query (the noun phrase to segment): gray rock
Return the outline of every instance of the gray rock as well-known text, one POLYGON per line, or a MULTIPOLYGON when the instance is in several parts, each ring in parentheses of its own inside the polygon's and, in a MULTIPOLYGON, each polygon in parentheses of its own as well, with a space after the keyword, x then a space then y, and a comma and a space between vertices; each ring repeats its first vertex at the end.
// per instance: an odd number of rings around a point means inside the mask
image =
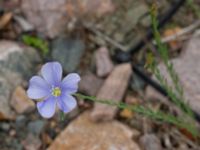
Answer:
POLYGON ((123 42, 124 38, 124 34, 123 34, 119 32, 115 32, 117 33, 113 33, 115 34, 113 35, 115 40, 118 42, 123 42))
POLYGON ((23 150, 23 148, 22 144, 21 144, 19 139, 12 139, 12 141, 8 143, 12 143, 12 147, 11 145, 12 148, 9 149, 19 150, 23 150))
POLYGON ((159 137, 157 137, 153 134, 146 134, 140 138, 140 143, 144 149, 145 150, 161 150, 164 148, 162 148, 160 140, 157 138, 159 137))
POLYGON ((46 124, 46 121, 42 120, 35 120, 37 121, 33 121, 28 124, 28 128, 29 132, 30 132, 35 135, 38 135, 38 137, 44 128, 46 124))
MULTIPOLYGON (((14 72, 15 76, 20 76, 23 78, 27 78, 31 76, 34 70, 33 68, 35 67, 34 64, 39 63, 41 60, 38 54, 34 49, 24 46, 24 47, 14 42, 8 41, 0 41, 0 62, 1 72, 5 72, 8 71, 8 73, 4 73, 6 77, 8 75, 13 75, 14 72), (9 73, 9 71, 11 72, 13 73, 9 73)), ((17 82, 15 77, 13 81, 17 82)))
POLYGON ((78 66, 80 62, 80 60, 83 54, 85 49, 85 45, 84 45, 83 41, 82 41, 78 39, 72 39, 61 37, 63 38, 60 38, 56 39, 53 43, 52 56, 54 60, 58 61, 62 64, 64 71, 68 72, 72 72, 75 71, 78 66))
POLYGON ((140 20, 142 21, 140 21, 143 26, 145 27, 149 27, 151 24, 151 19, 149 15, 145 16, 145 17, 140 20))
POLYGON ((138 91, 142 91, 144 88, 146 84, 145 83, 139 76, 133 73, 132 76, 131 81, 131 85, 130 85, 133 90, 138 91))
POLYGON ((26 150, 39 150, 42 145, 42 143, 40 139, 38 139, 40 138, 32 134, 28 134, 25 140, 23 142, 22 140, 23 149, 26 150))
POLYGON ((18 44, 14 42, 3 40, 5 41, 0 41, 0 92, 0 120, 3 119, 14 119, 14 114, 10 107, 9 102, 10 104, 10 96, 12 92, 13 89, 18 85, 22 83, 23 79, 28 78, 33 74, 34 68, 34 64, 40 62, 40 58, 36 51, 33 49, 27 47, 23 47, 18 44))
POLYGON ((4 131, 8 132, 10 129, 10 124, 8 123, 1 123, 0 128, 1 129, 4 131))
MULTIPOLYGON (((25 57, 32 63, 30 64, 36 64, 41 63, 41 58, 37 51, 31 47, 23 46, 20 47, 24 49, 24 51, 23 52, 25 57)), ((36 66, 32 65, 31 68, 34 68, 36 66)))
POLYGON ((130 9, 128 10, 126 15, 125 18, 125 19, 122 30, 125 32, 123 33, 126 33, 135 27, 138 22, 140 18, 141 17, 146 13, 148 12, 148 8, 145 4, 145 3, 139 1, 135 1, 133 6, 132 9, 130 9))
POLYGON ((10 88, 10 92, 18 85, 21 83, 22 83, 23 79, 23 78, 19 73, 12 71, 8 68, 0 67, 1 68, 0 72, 0 76, 6 80, 10 86, 13 86, 10 88))
POLYGON ((0 76, 0 120, 13 119, 15 118, 15 114, 14 113, 11 109, 9 103, 9 98, 11 91, 12 88, 8 81, 4 78, 5 77, 0 76))
POLYGON ((18 117, 17 115, 15 122, 16 128, 19 128, 24 127, 27 121, 26 117, 23 115, 19 115, 18 117))

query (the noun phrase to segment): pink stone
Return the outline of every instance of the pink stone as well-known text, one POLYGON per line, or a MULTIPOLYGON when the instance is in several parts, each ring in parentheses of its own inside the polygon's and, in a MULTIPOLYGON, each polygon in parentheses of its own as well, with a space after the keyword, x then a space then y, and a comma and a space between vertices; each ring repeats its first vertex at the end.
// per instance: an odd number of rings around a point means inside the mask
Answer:
MULTIPOLYGON (((120 102, 122 99, 126 90, 132 72, 131 65, 128 63, 125 64, 117 65, 105 81, 101 88, 97 94, 97 99, 105 99, 112 100, 116 102, 120 102)), ((116 107, 112 107, 108 105, 97 103, 95 103, 93 111, 91 113, 91 119, 95 121, 103 121, 112 120, 114 117, 117 111, 117 109, 116 107)))
POLYGON ((96 72, 99 77, 104 77, 108 75, 109 75, 109 74, 112 70, 114 66, 110 58, 108 50, 106 47, 102 47, 98 49, 95 55, 96 61, 96 70, 97 68, 96 72))

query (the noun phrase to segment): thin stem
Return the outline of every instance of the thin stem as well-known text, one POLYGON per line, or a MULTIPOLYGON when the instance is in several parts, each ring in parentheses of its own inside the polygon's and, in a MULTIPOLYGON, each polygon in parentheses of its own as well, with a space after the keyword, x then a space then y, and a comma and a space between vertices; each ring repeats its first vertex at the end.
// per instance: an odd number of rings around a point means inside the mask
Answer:
POLYGON ((157 63, 153 58, 154 62, 152 66, 151 64, 151 69, 153 72, 155 76, 166 90, 169 96, 176 105, 185 113, 192 118, 194 118, 194 115, 190 107, 185 103, 184 98, 184 93, 183 88, 180 82, 178 75, 175 70, 172 63, 169 61, 169 57, 167 47, 162 43, 160 34, 158 30, 158 23, 156 17, 157 12, 156 7, 157 6, 153 6, 150 12, 151 16, 152 28, 153 26, 153 31, 156 43, 158 47, 158 51, 161 57, 169 75, 172 81, 174 86, 169 86, 163 75, 161 75, 160 71, 156 65, 157 65, 157 63), (173 92, 173 90, 175 91, 177 92, 173 92))
POLYGON ((198 133, 194 125, 195 124, 189 124, 182 119, 175 116, 168 114, 163 113, 165 112, 159 111, 155 111, 149 108, 145 107, 141 105, 129 105, 125 103, 121 102, 116 102, 112 100, 108 100, 100 99, 102 100, 95 98, 97 97, 92 96, 88 96, 78 93, 77 93, 73 95, 76 96, 78 98, 91 101, 100 103, 105 104, 112 106, 115 106, 121 109, 128 109, 132 111, 142 115, 153 119, 162 121, 170 123, 175 125, 181 128, 183 128, 189 131, 192 135, 196 137, 198 134, 198 133))
POLYGON ((61 110, 60 115, 60 120, 63 121, 64 121, 65 117, 64 111, 63 113, 61 110))

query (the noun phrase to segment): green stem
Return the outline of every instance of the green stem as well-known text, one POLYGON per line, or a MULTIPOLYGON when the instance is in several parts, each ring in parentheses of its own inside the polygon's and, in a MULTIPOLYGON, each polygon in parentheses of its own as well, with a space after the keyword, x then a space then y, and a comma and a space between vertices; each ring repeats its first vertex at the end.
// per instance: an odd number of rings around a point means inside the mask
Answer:
POLYGON ((116 102, 112 100, 102 100, 95 98, 97 97, 92 96, 88 96, 78 93, 77 93, 73 95, 76 96, 78 98, 85 100, 87 100, 100 103, 105 104, 112 106, 115 106, 121 109, 128 109, 132 111, 142 115, 153 119, 162 121, 170 123, 177 126, 181 128, 187 129, 192 135, 196 137, 198 134, 198 133, 195 126, 192 124, 188 124, 190 123, 186 122, 181 118, 179 118, 170 114, 165 114, 164 112, 160 111, 155 111, 149 108, 147 108, 141 105, 129 105, 125 103, 121 102, 116 102))
POLYGON ((154 74, 157 79, 166 90, 168 94, 168 95, 171 99, 184 113, 192 118, 194 118, 194 115, 191 109, 185 101, 184 98, 184 93, 183 88, 180 82, 178 75, 175 70, 172 63, 169 61, 169 57, 168 52, 166 45, 162 43, 160 34, 158 30, 158 24, 156 16, 157 13, 156 6, 152 6, 152 8, 150 12, 153 31, 156 43, 158 47, 158 53, 159 53, 169 75, 172 81, 173 85, 174 86, 170 87, 165 79, 161 74, 160 71, 157 66, 157 62, 154 62, 154 64, 150 65, 151 67, 150 69, 152 70, 154 74), (175 91, 177 92, 172 92, 175 91))
POLYGON ((64 111, 63 113, 61 110, 60 115, 60 120, 63 121, 64 121, 65 117, 64 111))

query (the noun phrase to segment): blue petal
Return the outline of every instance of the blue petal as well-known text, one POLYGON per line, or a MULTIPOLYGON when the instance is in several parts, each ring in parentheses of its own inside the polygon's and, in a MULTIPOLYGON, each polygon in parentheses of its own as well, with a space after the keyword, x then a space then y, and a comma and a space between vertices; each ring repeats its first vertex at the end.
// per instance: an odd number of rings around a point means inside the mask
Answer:
POLYGON ((62 76, 62 65, 61 67, 60 63, 56 62, 48 62, 50 63, 46 63, 45 66, 44 64, 41 70, 41 73, 44 78, 49 84, 54 86, 58 86, 61 80, 62 76))
POLYGON ((66 94, 63 94, 59 97, 58 102, 58 106, 60 110, 61 110, 65 113, 67 113, 73 110, 77 105, 77 103, 74 97, 70 95, 66 94))
POLYGON ((34 76, 30 79, 29 83, 29 87, 27 91, 27 94, 29 98, 34 99, 40 99, 48 96, 49 94, 50 96, 50 87, 44 79, 39 76, 34 76))
POLYGON ((69 74, 65 77, 61 83, 61 88, 63 93, 64 92, 70 94, 76 93, 78 89, 78 83, 80 80, 80 76, 76 73, 71 73, 69 74))
POLYGON ((54 97, 50 97, 45 100, 37 103, 37 106, 38 110, 42 117, 46 118, 50 118, 54 115, 56 108, 56 99, 54 97))

